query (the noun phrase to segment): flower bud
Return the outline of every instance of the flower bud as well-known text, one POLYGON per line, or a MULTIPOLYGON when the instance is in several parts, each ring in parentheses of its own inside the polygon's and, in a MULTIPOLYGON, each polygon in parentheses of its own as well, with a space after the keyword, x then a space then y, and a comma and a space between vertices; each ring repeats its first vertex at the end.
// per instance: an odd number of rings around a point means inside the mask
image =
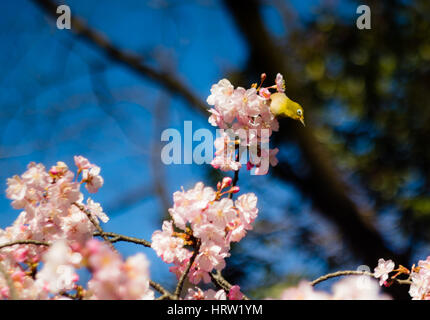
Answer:
POLYGON ((235 186, 231 188, 230 191, 232 193, 236 193, 240 191, 240 187, 239 186, 235 186))
POLYGON ((225 188, 231 185, 232 181, 232 178, 230 177, 226 177, 224 178, 223 178, 222 182, 221 189, 225 188))

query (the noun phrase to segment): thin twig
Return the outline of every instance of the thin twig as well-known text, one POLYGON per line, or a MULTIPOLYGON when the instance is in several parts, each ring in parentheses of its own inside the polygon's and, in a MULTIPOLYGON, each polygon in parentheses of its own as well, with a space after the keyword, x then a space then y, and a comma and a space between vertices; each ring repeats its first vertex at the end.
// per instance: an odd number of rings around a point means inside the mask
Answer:
POLYGON ((396 283, 400 284, 411 285, 412 283, 412 281, 408 279, 403 279, 405 280, 399 279, 394 279, 396 283))
POLYGON ((164 294, 155 299, 156 300, 164 300, 168 299, 171 300, 171 295, 169 294, 164 294))
POLYGON ((111 248, 113 251, 118 252, 110 241, 108 236, 107 236, 102 228, 96 219, 94 219, 93 215, 89 209, 88 209, 83 205, 79 203, 75 202, 72 204, 74 205, 78 208, 84 213, 85 213, 90 221, 95 227, 101 236, 108 244, 111 248))
POLYGON ((25 240, 19 240, 7 243, 0 245, 0 249, 7 247, 9 247, 15 245, 26 245, 31 244, 36 245, 49 246, 50 244, 46 242, 45 242, 29 239, 25 240))
MULTIPOLYGON (((98 223, 93 217, 91 212, 81 204, 74 202, 76 203, 72 203, 79 208, 83 212, 84 212, 96 228, 98 232, 97 235, 102 237, 109 245, 113 251, 117 252, 117 251, 111 242, 119 241, 119 239, 135 243, 137 242, 146 246, 150 246, 150 243, 144 240, 131 237, 123 236, 118 234, 112 233, 108 233, 104 232, 100 225, 98 223), (114 239, 109 239, 110 235, 114 239)), ((164 288, 159 284, 151 280, 149 282, 151 287, 152 287, 163 295, 170 297, 173 297, 171 293, 164 288)))
MULTIPOLYGON (((324 275, 311 282, 311 285, 314 286, 317 284, 332 278, 343 276, 356 275, 365 275, 374 278, 374 274, 366 271, 348 270, 344 271, 340 271, 324 275)), ((413 283, 409 280, 395 279, 393 279, 396 283, 401 284, 409 284, 413 283)))
POLYGON ((311 285, 314 286, 319 283, 327 280, 331 278, 340 277, 340 276, 357 275, 366 275, 372 277, 374 277, 373 273, 372 273, 365 271, 350 270, 346 271, 340 271, 332 273, 327 274, 322 276, 311 282, 311 285))
POLYGON ((173 298, 174 296, 166 289, 161 285, 158 283, 151 280, 150 279, 149 283, 151 287, 163 295, 159 298, 163 297, 163 298, 159 300, 168 299, 172 300, 175 298, 173 298))
MULTIPOLYGON (((124 50, 119 49, 107 38, 98 31, 89 27, 83 20, 75 16, 71 16, 71 31, 94 46, 99 49, 111 59, 122 64, 141 75, 154 81, 173 93, 185 99, 189 104, 197 107, 197 110, 207 114, 207 104, 191 90, 181 79, 170 72, 168 73, 157 70, 144 63, 142 57, 124 50)), ((49 0, 34 0, 35 3, 49 14, 56 19, 57 15, 56 11, 59 4, 49 0)))
POLYGON ((101 232, 97 232, 92 235, 94 236, 106 236, 111 238, 107 240, 111 243, 113 243, 121 241, 129 242, 142 245, 146 247, 151 247, 151 242, 150 242, 146 240, 128 236, 123 235, 111 232, 103 232, 103 234, 99 233, 101 232))
MULTIPOLYGON (((215 284, 217 286, 221 289, 225 290, 228 293, 233 285, 231 284, 222 276, 220 271, 215 272, 217 273, 209 273, 212 280, 215 284)), ((243 300, 250 300, 250 298, 246 296, 246 295, 242 293, 243 295, 243 300)))
POLYGON ((179 280, 175 290, 174 295, 175 299, 177 299, 180 297, 182 290, 184 282, 191 268, 191 267, 195 260, 199 252, 201 244, 199 240, 198 242, 192 256, 191 257, 188 263, 186 268, 182 274, 179 280))
MULTIPOLYGON (((236 186, 237 183, 239 179, 239 169, 235 171, 234 172, 234 176, 232 182, 232 187, 236 186)), ((229 195, 229 199, 232 199, 233 197, 233 193, 230 193, 229 195)))

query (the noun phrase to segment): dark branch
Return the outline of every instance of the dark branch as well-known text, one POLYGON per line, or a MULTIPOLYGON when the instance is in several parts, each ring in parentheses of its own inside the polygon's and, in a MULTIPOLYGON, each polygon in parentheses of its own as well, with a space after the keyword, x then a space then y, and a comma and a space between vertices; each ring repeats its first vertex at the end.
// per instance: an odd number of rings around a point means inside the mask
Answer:
POLYGON ((49 246, 49 243, 35 240, 27 239, 29 240, 19 240, 7 243, 0 245, 0 249, 16 245, 26 245, 31 244, 36 245, 49 246))
POLYGON ((146 240, 128 236, 123 235, 111 232, 103 232, 103 236, 100 232, 97 232, 92 235, 94 236, 100 236, 100 237, 104 236, 109 237, 107 241, 111 243, 119 242, 120 241, 129 242, 142 245, 146 247, 151 247, 151 243, 150 242, 146 240))
MULTIPOLYGON (((215 272, 217 273, 210 273, 210 276, 215 285, 221 289, 225 290, 228 293, 233 285, 231 284, 222 276, 220 271, 215 272)), ((244 293, 243 295, 243 300, 250 300, 244 293)))
MULTIPOLYGON (((314 286, 317 284, 332 278, 343 276, 358 275, 358 276, 363 275, 365 275, 373 278, 374 274, 369 272, 363 271, 348 270, 346 271, 340 271, 332 273, 327 274, 318 278, 310 283, 312 284, 310 285, 314 286)), ((413 282, 409 281, 411 280, 394 279, 395 282, 399 284, 405 284, 409 285, 413 282)))
POLYGON ((174 293, 174 297, 177 299, 180 297, 182 290, 183 285, 186 278, 196 258, 199 253, 200 247, 200 241, 198 241, 198 242, 192 256, 191 257, 188 263, 186 268, 182 274, 178 282, 174 293))
MULTIPOLYGON (((99 49, 112 60, 122 64, 134 72, 136 72, 140 75, 150 79, 154 81, 172 93, 181 97, 191 105, 198 107, 197 109, 206 114, 207 105, 185 85, 184 81, 170 72, 166 73, 152 68, 144 64, 142 59, 139 55, 127 52, 118 48, 114 45, 104 36, 99 32, 87 26, 83 20, 75 16, 71 16, 71 30, 78 36, 99 49)), ((57 18, 56 10, 58 5, 54 2, 49 0, 34 0, 34 2, 51 16, 57 18)))

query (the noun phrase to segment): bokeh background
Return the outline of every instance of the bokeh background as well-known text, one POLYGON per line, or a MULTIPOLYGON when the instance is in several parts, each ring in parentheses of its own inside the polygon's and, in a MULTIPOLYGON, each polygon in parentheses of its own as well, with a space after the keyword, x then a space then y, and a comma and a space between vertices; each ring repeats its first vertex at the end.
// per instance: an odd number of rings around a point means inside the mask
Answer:
MULTIPOLYGON (((184 121, 192 120, 193 129, 205 128, 216 131, 207 121, 206 100, 212 84, 225 77, 235 85, 249 87, 264 71, 271 81, 279 71, 286 79, 287 95, 304 106, 307 126, 288 120, 281 121, 281 130, 273 136, 271 145, 280 149, 280 164, 264 176, 252 176, 241 170, 239 184, 244 192, 251 191, 258 195, 260 212, 255 229, 233 249, 223 274, 230 282, 239 284, 252 298, 277 297, 280 289, 297 283, 301 278, 313 279, 327 272, 367 265, 373 270, 379 257, 391 258, 407 266, 429 255, 430 217, 430 98, 430 2, 425 0, 360 1, 246 0, 166 0, 44 1, 0 1, 0 181, 5 191, 7 178, 24 172, 29 161, 41 162, 48 167, 61 160, 73 167, 73 155, 82 155, 101 167, 105 185, 93 198, 100 203, 111 219, 104 229, 150 240, 152 232, 160 227, 172 202, 172 193, 182 187, 191 188, 198 181, 214 186, 221 176, 208 165, 163 165, 160 158, 160 150, 167 143, 159 141, 163 129, 175 128, 182 132, 184 121), (68 4, 72 12, 72 30, 56 29, 55 7, 60 4, 68 4), (356 28, 357 8, 361 3, 371 7, 371 31, 356 28)), ((175 281, 168 268, 151 250, 129 244, 117 244, 121 254, 127 256, 143 250, 151 260, 151 277, 171 289, 175 281)), ((0 198, 0 227, 4 228, 13 222, 18 214, 2 191, 0 198)), ((407 297, 404 289, 391 289, 395 297, 407 297)), ((324 289, 331 287, 329 281, 319 286, 324 289)))

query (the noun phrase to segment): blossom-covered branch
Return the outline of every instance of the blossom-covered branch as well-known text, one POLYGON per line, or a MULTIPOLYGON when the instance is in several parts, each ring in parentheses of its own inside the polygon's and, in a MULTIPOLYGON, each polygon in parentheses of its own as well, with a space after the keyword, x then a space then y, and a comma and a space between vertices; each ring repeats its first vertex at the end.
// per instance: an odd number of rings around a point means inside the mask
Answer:
POLYGON ((49 243, 46 242, 29 239, 25 240, 18 240, 7 243, 2 244, 0 245, 0 249, 8 247, 17 245, 30 244, 46 246, 49 246, 49 243))
MULTIPOLYGON (((242 167, 240 149, 249 151, 246 167, 258 174, 266 174, 268 169, 263 162, 268 159, 272 167, 276 165, 276 149, 268 149, 269 140, 272 130, 277 130, 277 122, 273 108, 273 95, 284 94, 285 84, 282 75, 278 74, 274 85, 263 87, 265 77, 263 73, 260 85, 254 84, 250 89, 236 88, 225 78, 212 87, 208 102, 212 107, 209 122, 221 128, 232 130, 236 137, 225 135, 215 142, 216 156, 211 165, 224 171, 234 171, 234 177, 225 177, 213 188, 201 182, 196 183, 192 189, 176 191, 173 195, 173 205, 168 211, 171 217, 164 221, 161 228, 152 234, 151 242, 142 239, 104 231, 101 224, 109 221, 100 204, 87 197, 86 202, 82 187, 90 194, 95 194, 104 184, 100 168, 82 156, 75 156, 76 173, 63 162, 59 162, 48 170, 41 164, 30 163, 26 171, 9 179, 6 194, 15 209, 22 210, 13 224, 0 232, 0 272, 4 275, 0 279, 0 299, 156 299, 154 290, 161 294, 157 299, 204 299, 235 300, 248 299, 237 285, 232 285, 222 277, 221 272, 226 266, 225 259, 229 257, 232 243, 241 241, 253 227, 259 212, 257 196, 252 192, 239 195, 240 189, 238 185, 239 171, 242 167), (167 264, 171 264, 169 270, 176 275, 178 280, 173 293, 151 279, 149 273, 149 262, 143 252, 123 259, 113 244, 120 241, 130 242, 150 248, 167 264), (88 283, 81 283, 77 271, 84 268, 92 275, 88 283), (211 288, 203 290, 198 286, 202 284, 215 284, 217 291, 211 288), (182 294, 185 281, 195 285, 182 294), (263 130, 269 130, 267 137, 262 134, 263 130), (105 241, 99 241, 94 237, 101 237, 105 241)), ((328 274, 311 282, 303 281, 296 287, 289 288, 281 294, 282 299, 390 299, 380 291, 380 286, 389 286, 395 283, 410 285, 409 293, 415 299, 430 299, 430 257, 409 269, 400 265, 396 270, 393 261, 380 259, 374 272, 344 271, 328 274), (355 277, 346 277, 335 284, 331 294, 313 289, 316 284, 331 278, 362 275, 380 279, 379 286, 374 278, 365 286, 355 277)))

